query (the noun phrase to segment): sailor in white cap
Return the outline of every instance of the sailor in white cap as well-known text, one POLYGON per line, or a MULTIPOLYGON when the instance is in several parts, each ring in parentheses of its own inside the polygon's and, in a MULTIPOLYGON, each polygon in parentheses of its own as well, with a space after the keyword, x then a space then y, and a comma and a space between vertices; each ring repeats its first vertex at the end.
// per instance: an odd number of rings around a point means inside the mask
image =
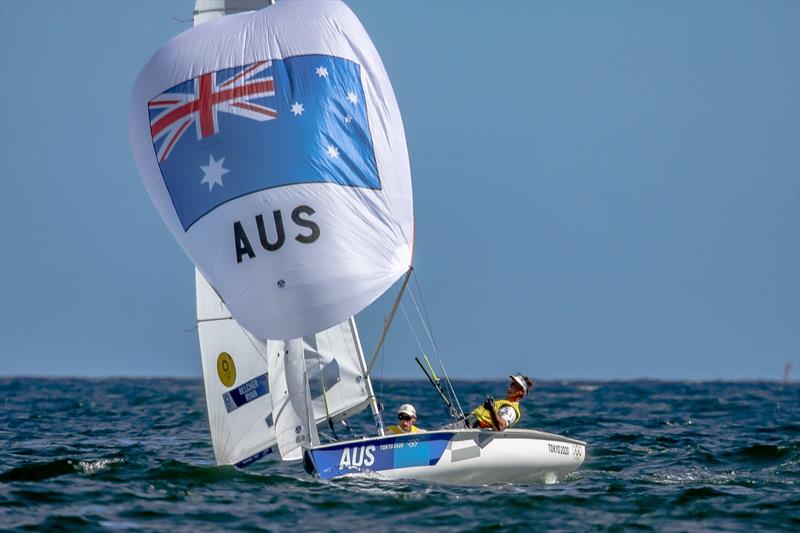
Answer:
POLYGON ((526 396, 533 387, 533 382, 529 377, 522 375, 509 375, 511 381, 507 390, 507 398, 503 400, 494 400, 492 396, 487 397, 486 401, 468 416, 466 422, 469 427, 502 431, 518 423, 521 418, 521 412, 519 406, 519 401, 526 396))
POLYGON ((403 404, 399 409, 397 414, 398 424, 396 425, 389 426, 388 431, 395 434, 410 433, 416 433, 424 431, 415 426, 414 424, 417 418, 416 410, 412 404, 403 404))

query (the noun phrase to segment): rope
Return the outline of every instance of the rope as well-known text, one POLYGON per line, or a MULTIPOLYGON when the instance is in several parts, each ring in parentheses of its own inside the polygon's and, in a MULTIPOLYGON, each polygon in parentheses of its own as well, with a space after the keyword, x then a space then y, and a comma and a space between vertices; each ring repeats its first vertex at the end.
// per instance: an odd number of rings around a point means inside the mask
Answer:
POLYGON ((261 352, 259 348, 254 342, 251 334, 240 325, 236 322, 239 327, 255 350, 263 360, 266 365, 268 365, 268 361, 266 355, 261 352))
MULTIPOLYGON (((416 270, 412 274, 414 278, 415 283, 422 307, 424 314, 424 320, 429 324, 431 323, 424 300, 423 295, 421 284, 416 274, 416 270)), ((432 337, 432 327, 431 330, 431 336, 434 347, 436 346, 435 340, 432 337)))
MULTIPOLYGON (((448 387, 448 396, 452 395, 450 400, 454 402, 463 417, 463 409, 454 390, 453 386, 438 350, 427 315, 427 311, 423 314, 412 291, 409 291, 410 296, 427 335, 430 341, 448 387)), ((418 292, 424 309, 424 301, 422 297, 422 289, 415 272, 413 272, 418 292)))
POLYGON ((421 353, 426 353, 416 333, 415 329, 412 324, 405 309, 405 306, 401 303, 400 307, 403 314, 415 340, 421 353))
MULTIPOLYGON (((436 344, 427 314, 427 310, 421 311, 413 292, 414 291, 408 291, 418 316, 437 359, 443 375, 445 379, 447 399, 458 408, 459 413, 463 418, 463 410, 450 380, 449 376, 443 363, 436 344)), ((415 328, 407 312, 403 303, 401 301, 400 308, 421 353, 424 355, 426 351, 423 347, 415 328)), ((415 281, 417 282, 417 291, 424 307, 424 301, 422 297, 421 286, 418 281, 415 272, 413 272, 415 281)))

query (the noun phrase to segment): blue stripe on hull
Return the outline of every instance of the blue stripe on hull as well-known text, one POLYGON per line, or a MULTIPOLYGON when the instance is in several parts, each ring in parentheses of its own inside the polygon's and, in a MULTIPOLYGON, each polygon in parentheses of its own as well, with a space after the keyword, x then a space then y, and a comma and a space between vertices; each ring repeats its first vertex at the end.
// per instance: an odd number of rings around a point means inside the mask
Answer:
MULTIPOLYGON (((441 457, 454 433, 444 433, 438 432, 433 434, 421 433, 390 436, 360 441, 352 441, 333 446, 309 450, 314 469, 323 480, 353 473, 378 472, 402 468, 435 465, 441 457)), ((306 468, 310 469, 311 465, 306 460, 306 468)))

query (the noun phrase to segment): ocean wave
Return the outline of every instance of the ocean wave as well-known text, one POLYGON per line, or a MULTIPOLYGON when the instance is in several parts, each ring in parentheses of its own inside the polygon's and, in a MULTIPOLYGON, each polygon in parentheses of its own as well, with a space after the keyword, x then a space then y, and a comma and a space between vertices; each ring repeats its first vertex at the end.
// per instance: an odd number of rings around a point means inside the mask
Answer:
MULTIPOLYGON (((307 475, 300 464, 266 459, 244 469, 215 465, 200 380, 51 380, 44 386, 37 380, 17 380, 13 389, 0 379, 0 401, 5 400, 4 420, 0 421, 0 466, 0 527, 23 530, 91 530, 124 529, 197 533, 212 530, 402 530, 529 529, 615 529, 796 531, 800 466, 800 409, 796 391, 771 384, 683 384, 662 382, 602 383, 594 391, 578 391, 586 382, 562 385, 542 381, 523 405, 522 426, 573 436, 590 443, 584 466, 552 484, 455 487, 417 481, 399 481, 370 477, 322 480, 307 475), (71 411, 54 423, 53 413, 62 407, 71 411), (45 403, 36 403, 44 390, 54 393, 45 403)), ((449 420, 436 395, 426 383, 377 384, 387 405, 399 405, 412 399, 420 411, 422 427, 435 427, 449 420)), ((456 382, 459 396, 481 402, 488 392, 502 391, 506 384, 456 382)), ((374 431, 370 412, 349 420, 356 434, 374 431)))
POLYGON ((648 475, 640 476, 641 480, 654 482, 663 485, 683 485, 706 484, 716 485, 729 483, 736 480, 737 476, 735 471, 731 471, 726 473, 716 473, 702 467, 691 467, 693 468, 659 471, 648 475))
POLYGON ((781 446, 769 444, 754 444, 739 448, 724 454, 724 458, 735 461, 745 461, 757 463, 760 462, 779 462, 785 459, 798 456, 799 445, 787 446, 781 446))
POLYGON ((116 464, 120 464, 126 461, 122 458, 106 458, 95 460, 61 459, 39 462, 35 462, 12 468, 0 474, 0 482, 26 481, 33 482, 41 481, 52 478, 72 474, 94 474, 116 464))

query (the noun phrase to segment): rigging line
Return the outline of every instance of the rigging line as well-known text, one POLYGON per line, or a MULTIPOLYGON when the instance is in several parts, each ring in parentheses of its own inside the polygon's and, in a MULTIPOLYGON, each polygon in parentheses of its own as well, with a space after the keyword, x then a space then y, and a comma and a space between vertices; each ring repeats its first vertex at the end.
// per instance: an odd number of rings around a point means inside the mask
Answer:
POLYGON ((455 391, 450 378, 443 361, 438 352, 436 352, 438 362, 441 368, 443 373, 449 390, 448 394, 452 393, 452 397, 462 416, 464 416, 464 412, 457 395, 455 391))
POLYGON ((266 354, 261 352, 259 348, 253 340, 250 333, 246 330, 237 322, 234 322, 237 324, 244 335, 247 338, 251 345, 262 359, 264 363, 268 365, 268 360, 266 354))
MULTIPOLYGON (((425 323, 425 320, 417 305, 412 292, 409 292, 421 323, 425 329, 428 338, 431 342, 432 350, 438 355, 438 350, 435 343, 432 338, 432 335, 429 333, 425 323)), ((401 303, 401 308, 408 323, 409 327, 412 332, 420 350, 424 355, 425 351, 418 337, 417 336, 416 331, 409 318, 404 307, 401 303)))
POLYGON ((464 412, 457 395, 452 385, 452 381, 451 381, 441 358, 437 355, 438 360, 439 358, 439 363, 443 371, 449 389, 452 393, 453 397, 462 417, 464 416, 464 412))
POLYGON ((416 300, 414 297, 413 292, 409 292, 412 302, 413 303, 425 331, 433 347, 434 351, 438 356, 438 349, 431 332, 429 329, 429 323, 426 323, 426 320, 422 313, 416 300))
MULTIPOLYGON (((419 295, 424 315, 424 319, 428 324, 432 324, 431 323, 424 300, 421 284, 415 270, 412 275, 413 275, 414 280, 418 295, 419 295)), ((432 327, 431 325, 431 336, 433 336, 432 327)), ((435 340, 433 340, 434 347, 436 345, 435 340)))
MULTIPOLYGON (((408 324, 408 329, 410 329, 415 341, 417 341, 417 346, 421 354, 425 355, 425 349, 423 348, 416 331, 409 318, 405 307, 401 302, 400 308, 408 324)), ((447 398, 452 406, 454 402, 463 416, 464 414, 459 403, 454 391, 451 389, 453 388, 450 384, 450 378, 446 376, 448 372, 444 372, 445 382, 449 385, 445 390, 447 393, 447 398)), ((441 363, 441 359, 439 356, 439 365, 444 371, 444 367, 441 363)), ((436 351, 436 346, 433 346, 434 351, 436 351)), ((417 308, 417 312, 419 315, 419 308, 417 308)), ((413 299, 413 294, 409 292, 412 296, 413 299)), ((416 360, 419 364, 419 359, 416 360)), ((422 318, 421 314, 419 318, 422 318)), ((437 356, 438 358, 438 351, 437 356)))
POLYGON ((408 325, 421 353, 425 354, 425 351, 411 322, 403 304, 401 302, 400 308, 408 324, 408 325))
MULTIPOLYGON (((439 364, 441 368, 450 392, 452 392, 453 398, 461 413, 463 416, 463 411, 450 379, 439 352, 432 334, 432 327, 429 321, 426 323, 425 319, 413 294, 413 291, 409 291, 410 296, 423 325, 434 350, 439 364)), ((422 300, 421 286, 415 275, 415 281, 417 281, 417 287, 420 294, 420 300, 422 300)))

